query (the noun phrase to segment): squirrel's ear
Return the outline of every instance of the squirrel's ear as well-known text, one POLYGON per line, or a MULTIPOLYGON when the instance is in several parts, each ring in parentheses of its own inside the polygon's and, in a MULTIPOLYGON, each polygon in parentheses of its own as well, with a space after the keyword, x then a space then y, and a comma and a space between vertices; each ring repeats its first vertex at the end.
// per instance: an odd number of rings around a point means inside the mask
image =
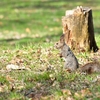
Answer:
POLYGON ((65 34, 62 34, 60 38, 60 42, 64 42, 65 40, 64 36, 65 38, 65 34))

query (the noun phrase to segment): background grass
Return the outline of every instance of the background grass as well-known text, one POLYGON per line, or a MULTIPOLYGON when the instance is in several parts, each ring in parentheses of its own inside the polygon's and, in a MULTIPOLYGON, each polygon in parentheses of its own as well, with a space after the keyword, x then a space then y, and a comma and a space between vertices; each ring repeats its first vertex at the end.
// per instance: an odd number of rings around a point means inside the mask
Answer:
MULTIPOLYGON (((30 99, 28 97, 45 99, 46 100, 50 99, 53 100, 57 100, 62 98, 64 99, 69 98, 77 100, 81 99, 83 100, 87 100, 87 98, 90 98, 94 100, 98 100, 100 93, 100 86, 98 81, 94 83, 92 82, 97 78, 98 74, 88 75, 81 75, 78 73, 72 73, 70 74, 63 71, 63 60, 59 58, 58 54, 59 52, 60 51, 54 49, 54 43, 59 40, 59 38, 62 33, 62 29, 61 18, 65 15, 65 11, 69 9, 72 9, 79 5, 91 7, 93 10, 93 20, 94 24, 95 36, 97 43, 97 44, 100 48, 100 20, 99 22, 100 16, 99 12, 100 10, 100 0, 94 0, 96 1, 88 0, 81 1, 75 0, 35 0, 4 0, 0 2, 0 56, 0 100, 26 100, 30 99), (20 66, 25 66, 26 68, 30 68, 30 70, 19 70, 7 71, 5 67, 9 64, 16 64, 20 66), (27 94, 33 93, 33 97, 27 94), (82 90, 86 92, 87 94, 83 93, 82 90)), ((89 53, 82 53, 77 55, 75 56, 77 56, 79 60, 84 59, 84 64, 87 60, 91 61, 91 57, 89 53)), ((96 55, 97 60, 100 60, 99 56, 98 58, 99 53, 91 55, 96 55)))

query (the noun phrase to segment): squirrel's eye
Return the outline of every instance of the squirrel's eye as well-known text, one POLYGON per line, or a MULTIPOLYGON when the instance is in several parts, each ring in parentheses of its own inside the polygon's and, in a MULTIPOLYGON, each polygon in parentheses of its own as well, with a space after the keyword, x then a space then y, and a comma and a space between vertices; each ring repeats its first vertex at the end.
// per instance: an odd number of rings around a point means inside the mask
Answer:
POLYGON ((55 44, 58 45, 58 42, 55 44))

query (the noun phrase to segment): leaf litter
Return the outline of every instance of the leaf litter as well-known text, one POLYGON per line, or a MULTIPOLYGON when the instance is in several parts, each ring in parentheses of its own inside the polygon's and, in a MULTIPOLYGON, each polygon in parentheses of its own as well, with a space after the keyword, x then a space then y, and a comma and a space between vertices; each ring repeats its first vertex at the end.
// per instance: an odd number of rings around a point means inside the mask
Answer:
MULTIPOLYGON (((33 100, 40 99, 58 99, 55 96, 56 91, 60 90, 61 94, 62 95, 58 95, 58 98, 70 100, 80 99, 87 98, 95 98, 96 96, 99 97, 100 92, 96 92, 94 96, 93 93, 92 88, 100 82, 100 76, 97 74, 96 76, 95 74, 87 76, 83 74, 82 76, 79 72, 72 73, 68 73, 63 70, 63 60, 59 58, 59 52, 54 49, 53 47, 51 48, 45 48, 39 47, 38 49, 34 50, 27 51, 23 50, 13 51, 15 52, 7 51, 5 51, 3 52, 8 54, 9 52, 13 55, 10 59, 6 59, 6 57, 2 58, 4 63, 5 62, 9 62, 4 64, 6 64, 6 66, 3 66, 0 70, 0 71, 5 79, 6 81, 4 82, 1 81, 0 86, 0 92, 9 91, 15 91, 20 93, 27 98, 32 98, 33 100), (22 79, 20 80, 16 79, 19 77, 16 75, 16 77, 11 75, 14 75, 11 73, 15 72, 17 74, 17 73, 21 73, 25 70, 27 70, 27 72, 28 76, 26 76, 22 79), (34 85, 28 88, 24 88, 29 85, 27 84, 34 84, 34 85), (32 74, 32 76, 29 76, 29 73, 32 74), (25 80, 27 80, 27 83, 25 83, 25 80), (7 80, 8 83, 6 83, 7 80), (18 70, 20 71, 15 71, 18 70), (88 79, 89 76, 89 81, 88 79), (95 85, 94 83, 95 81, 95 85)), ((76 54, 79 60, 79 63, 83 64, 89 62, 94 61, 94 59, 99 60, 100 62, 100 58, 99 52, 95 53, 90 53, 90 57, 86 54, 79 54, 81 55, 76 54)))

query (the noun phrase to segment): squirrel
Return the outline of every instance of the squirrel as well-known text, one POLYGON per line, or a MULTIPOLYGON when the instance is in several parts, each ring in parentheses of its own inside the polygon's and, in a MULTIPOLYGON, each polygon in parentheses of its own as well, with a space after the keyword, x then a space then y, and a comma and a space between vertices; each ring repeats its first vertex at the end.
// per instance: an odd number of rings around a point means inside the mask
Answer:
POLYGON ((64 38, 64 34, 60 37, 60 41, 55 44, 55 46, 56 48, 61 50, 60 57, 64 57, 65 59, 65 61, 64 68, 68 70, 69 71, 75 71, 79 66, 78 61, 74 54, 69 47, 65 42, 64 38))
POLYGON ((80 72, 87 72, 85 73, 90 74, 96 72, 100 72, 100 66, 99 62, 91 62, 86 64, 81 67, 79 67, 79 64, 77 59, 74 54, 71 50, 69 46, 65 43, 65 34, 62 34, 61 38, 60 36, 60 41, 59 41, 55 44, 55 48, 58 49, 60 49, 61 53, 60 51, 60 57, 64 57, 65 59, 65 61, 64 68, 67 69, 67 70, 72 72, 77 70, 78 68, 80 72))
POLYGON ((85 73, 91 74, 95 72, 100 72, 100 63, 98 62, 89 62, 91 63, 87 63, 81 67, 79 69, 80 72, 87 72, 85 73))

